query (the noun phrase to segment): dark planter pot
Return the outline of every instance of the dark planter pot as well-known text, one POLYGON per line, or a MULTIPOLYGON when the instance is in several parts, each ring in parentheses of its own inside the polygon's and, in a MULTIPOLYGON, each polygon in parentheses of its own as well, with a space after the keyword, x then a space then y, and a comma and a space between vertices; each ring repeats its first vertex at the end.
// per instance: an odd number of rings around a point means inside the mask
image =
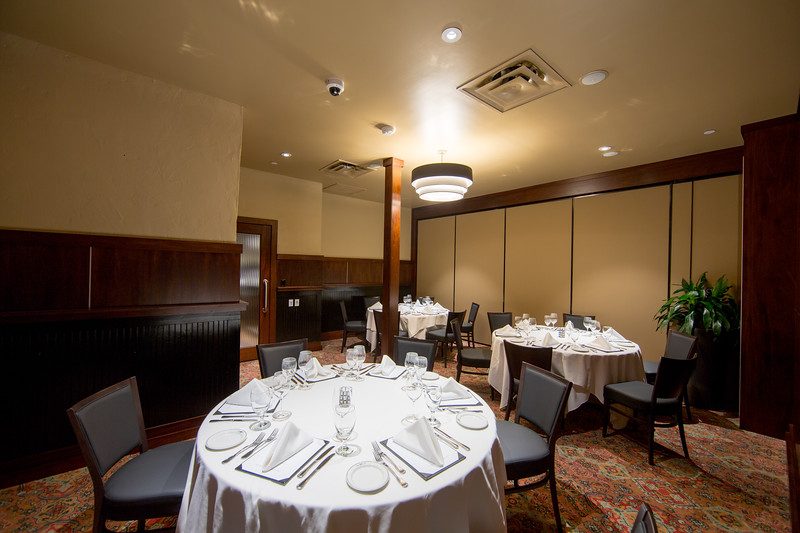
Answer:
POLYGON ((704 330, 695 330, 694 334, 698 340, 698 360, 696 368, 688 384, 688 393, 690 404, 697 407, 738 413, 739 385, 739 369, 740 357, 737 343, 735 341, 736 335, 732 333, 720 339, 714 339, 712 335, 704 330))

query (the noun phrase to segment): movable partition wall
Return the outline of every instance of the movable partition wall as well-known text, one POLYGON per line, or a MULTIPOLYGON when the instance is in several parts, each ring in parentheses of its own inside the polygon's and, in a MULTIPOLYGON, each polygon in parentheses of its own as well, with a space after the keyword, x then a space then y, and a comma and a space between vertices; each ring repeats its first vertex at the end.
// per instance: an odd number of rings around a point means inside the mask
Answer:
POLYGON ((464 309, 473 301, 482 305, 476 329, 476 341, 488 344, 491 340, 486 311, 510 311, 516 315, 528 312, 541 323, 546 312, 594 313, 603 325, 610 325, 641 345, 645 359, 657 360, 664 352, 664 333, 657 330, 653 317, 663 300, 683 278, 696 278, 706 270, 713 281, 723 274, 738 288, 739 278, 741 193, 739 175, 569 198, 453 216, 419 220, 417 232, 417 294, 432 294, 447 308, 464 309))

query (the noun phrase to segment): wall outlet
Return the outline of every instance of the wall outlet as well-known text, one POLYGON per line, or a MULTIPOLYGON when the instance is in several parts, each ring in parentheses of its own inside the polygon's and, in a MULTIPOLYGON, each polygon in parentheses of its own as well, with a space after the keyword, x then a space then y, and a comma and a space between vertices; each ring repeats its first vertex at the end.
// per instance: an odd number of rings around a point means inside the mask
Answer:
POLYGON ((294 299, 294 305, 295 307, 299 307, 300 305, 300 300, 298 299, 294 299))
POLYGON ((288 306, 291 308, 292 307, 294 307, 294 300, 292 299, 291 298, 288 302, 288 306))

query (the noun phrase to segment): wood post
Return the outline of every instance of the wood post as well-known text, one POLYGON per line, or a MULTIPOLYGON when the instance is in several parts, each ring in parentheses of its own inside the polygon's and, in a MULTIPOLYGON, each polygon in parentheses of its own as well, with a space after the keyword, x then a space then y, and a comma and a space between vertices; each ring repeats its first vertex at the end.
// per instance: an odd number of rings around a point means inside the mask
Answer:
POLYGON ((401 178, 404 162, 396 158, 387 158, 382 162, 385 169, 384 220, 384 227, 383 284, 381 301, 383 306, 382 349, 383 353, 393 357, 394 344, 393 339, 397 335, 399 327, 399 314, 398 310, 399 294, 400 260, 401 200, 401 178))

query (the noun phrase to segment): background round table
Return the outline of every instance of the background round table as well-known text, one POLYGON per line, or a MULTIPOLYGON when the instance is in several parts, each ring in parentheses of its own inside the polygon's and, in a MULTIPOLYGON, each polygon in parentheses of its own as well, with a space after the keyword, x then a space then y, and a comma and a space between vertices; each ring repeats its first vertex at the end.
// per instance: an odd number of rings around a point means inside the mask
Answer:
MULTIPOLYGON (((290 420, 312 436, 330 439, 333 434, 332 397, 334 386, 354 385, 358 414, 355 443, 362 447, 362 453, 347 458, 336 456, 312 478, 303 490, 296 490, 297 477, 284 486, 235 469, 241 462, 220 463, 234 451, 213 452, 205 449, 205 442, 213 433, 230 428, 245 428, 250 442, 256 434, 248 429, 249 422, 209 423, 210 414, 199 428, 193 462, 178 519, 177 531, 279 531, 283 533, 297 531, 505 531, 504 493, 505 469, 491 409, 482 401, 482 408, 489 421, 488 428, 477 431, 463 428, 457 424, 454 414, 442 411, 437 414, 445 431, 471 448, 468 452, 460 450, 467 458, 426 482, 409 468, 403 476, 409 486, 403 489, 393 477, 383 491, 368 496, 349 489, 345 479, 348 469, 357 462, 374 460, 370 441, 391 437, 402 429, 401 419, 411 411, 411 402, 400 388, 405 381, 366 377, 364 382, 353 382, 338 378, 314 384, 311 389, 290 391, 279 408, 293 411, 290 420)), ((423 397, 416 402, 416 413, 428 412, 423 397)), ((287 422, 273 422, 273 427, 282 428, 287 422)), ((400 460, 389 453, 397 464, 400 460)))
MULTIPOLYGON (((407 304, 400 304, 399 330, 408 332, 410 338, 425 339, 426 330, 430 327, 437 326, 444 326, 447 322, 448 312, 445 308, 444 312, 432 314, 426 313, 412 312, 407 304)), ((366 336, 371 346, 375 346, 377 339, 377 334, 373 310, 368 308, 366 315, 366 327, 367 331, 366 336)))

